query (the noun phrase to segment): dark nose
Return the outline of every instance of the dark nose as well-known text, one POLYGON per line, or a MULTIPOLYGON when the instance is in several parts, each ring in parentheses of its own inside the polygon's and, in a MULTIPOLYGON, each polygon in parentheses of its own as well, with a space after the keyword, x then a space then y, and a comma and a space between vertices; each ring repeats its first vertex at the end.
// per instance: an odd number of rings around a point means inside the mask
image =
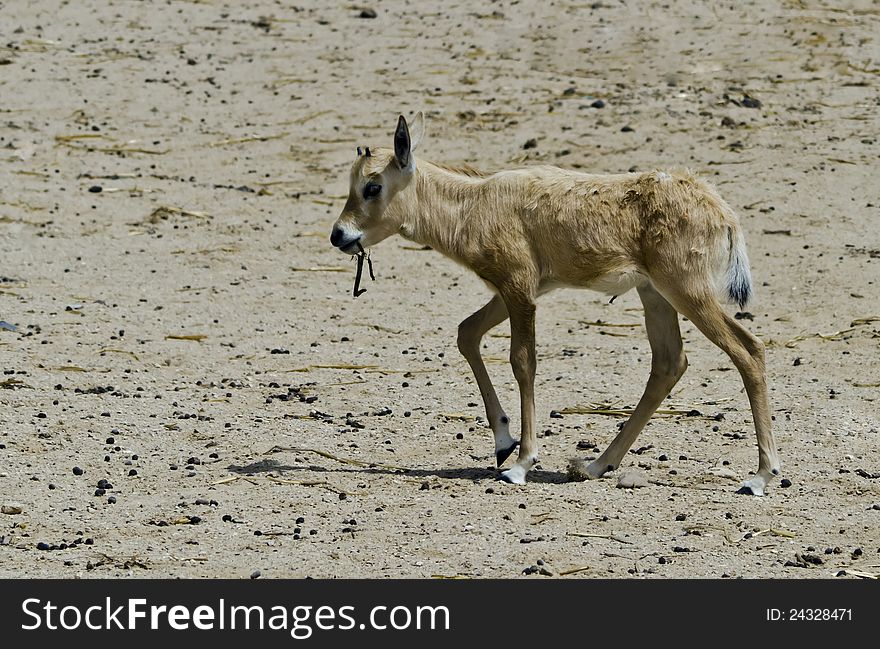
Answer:
POLYGON ((337 226, 334 226, 331 233, 330 240, 331 244, 335 247, 338 247, 338 245, 341 241, 343 237, 343 233, 342 229, 337 226))

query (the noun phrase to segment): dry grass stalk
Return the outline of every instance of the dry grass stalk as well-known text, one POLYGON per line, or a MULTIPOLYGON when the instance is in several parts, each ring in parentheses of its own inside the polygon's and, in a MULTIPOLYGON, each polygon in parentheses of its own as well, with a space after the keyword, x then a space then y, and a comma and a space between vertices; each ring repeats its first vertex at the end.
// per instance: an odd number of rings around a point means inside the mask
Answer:
POLYGON ((172 340, 191 341, 200 342, 209 336, 202 334, 189 334, 187 335, 166 335, 165 338, 167 340, 172 340))

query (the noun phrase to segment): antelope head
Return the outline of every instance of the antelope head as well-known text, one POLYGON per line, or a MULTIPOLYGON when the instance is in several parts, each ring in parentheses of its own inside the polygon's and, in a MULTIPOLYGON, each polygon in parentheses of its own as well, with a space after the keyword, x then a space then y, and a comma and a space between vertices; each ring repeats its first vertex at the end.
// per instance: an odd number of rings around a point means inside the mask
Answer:
POLYGON ((353 254, 376 244, 401 229, 403 215, 401 211, 393 209, 397 197, 411 182, 415 174, 416 161, 413 152, 421 141, 424 131, 423 115, 420 111, 415 117, 412 134, 404 116, 399 117, 393 140, 393 149, 378 148, 371 151, 369 147, 357 149, 357 158, 351 167, 349 196, 341 214, 334 224, 330 237, 331 244, 346 254, 353 254))

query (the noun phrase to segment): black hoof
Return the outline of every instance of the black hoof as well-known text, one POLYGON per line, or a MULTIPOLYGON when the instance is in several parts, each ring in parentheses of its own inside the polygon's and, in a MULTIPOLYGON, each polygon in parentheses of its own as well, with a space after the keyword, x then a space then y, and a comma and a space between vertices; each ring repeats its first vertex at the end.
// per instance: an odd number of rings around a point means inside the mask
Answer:
POLYGON ((496 466, 500 468, 506 460, 512 454, 519 444, 519 442, 514 442, 509 448, 501 450, 496 452, 496 466))

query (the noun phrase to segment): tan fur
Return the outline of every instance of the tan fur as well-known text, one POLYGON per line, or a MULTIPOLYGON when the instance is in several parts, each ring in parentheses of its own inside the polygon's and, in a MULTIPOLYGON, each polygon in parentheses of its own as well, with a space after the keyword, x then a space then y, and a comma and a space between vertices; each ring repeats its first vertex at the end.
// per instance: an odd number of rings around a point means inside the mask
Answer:
POLYGON ((482 393, 500 461, 515 444, 479 353, 481 335, 507 317, 511 318, 511 363, 520 388, 523 421, 519 459, 503 476, 518 483, 537 460, 533 388, 535 369, 534 332, 535 298, 559 286, 584 287, 615 293, 637 288, 642 299, 654 359, 648 384, 633 416, 602 456, 582 471, 591 478, 617 467, 639 432, 686 368, 676 311, 687 316, 710 339, 730 355, 742 375, 751 402, 759 444, 759 473, 743 485, 754 493, 761 493, 772 475, 778 474, 779 463, 772 435, 764 374, 763 345, 723 311, 717 297, 734 252, 746 260, 738 218, 712 187, 687 171, 596 175, 543 166, 490 173, 415 160, 414 169, 401 168, 392 149, 373 149, 371 158, 359 157, 352 168, 350 197, 336 225, 368 247, 395 233, 429 246, 478 273, 498 294, 482 309, 463 322, 459 330, 459 347, 472 368, 482 393), (361 194, 367 181, 383 184, 383 196, 366 201, 361 194))

